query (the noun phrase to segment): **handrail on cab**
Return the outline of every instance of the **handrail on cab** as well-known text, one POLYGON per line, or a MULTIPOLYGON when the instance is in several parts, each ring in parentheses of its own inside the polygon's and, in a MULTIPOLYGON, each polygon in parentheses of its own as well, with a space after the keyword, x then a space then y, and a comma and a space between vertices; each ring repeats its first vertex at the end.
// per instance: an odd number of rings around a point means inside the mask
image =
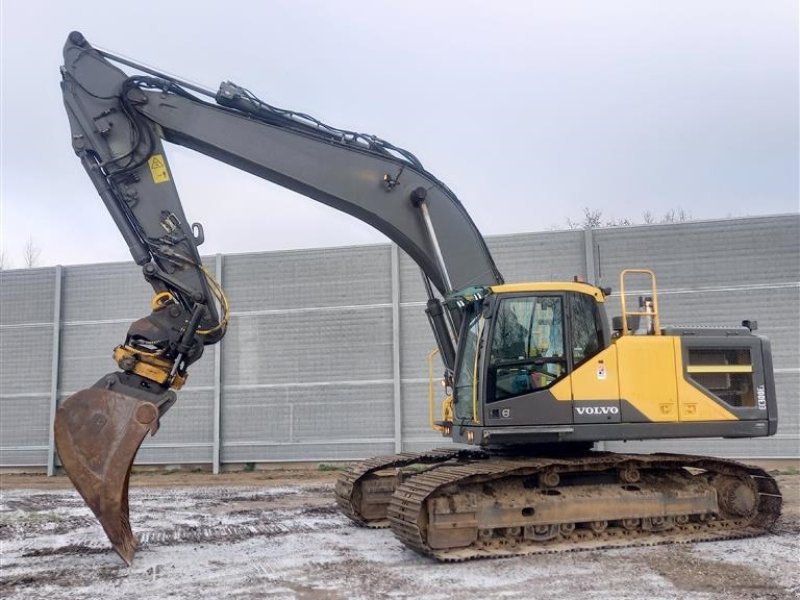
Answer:
POLYGON ((625 335, 629 333, 628 324, 628 316, 644 316, 651 320, 648 329, 648 334, 653 335, 661 335, 661 331, 658 307, 656 276, 652 270, 646 269, 625 269, 620 274, 620 286, 621 306, 623 325, 621 335, 625 335), (651 286, 651 296, 649 301, 644 300, 644 311, 627 311, 626 304, 625 277, 631 274, 641 274, 646 275, 650 278, 651 286))

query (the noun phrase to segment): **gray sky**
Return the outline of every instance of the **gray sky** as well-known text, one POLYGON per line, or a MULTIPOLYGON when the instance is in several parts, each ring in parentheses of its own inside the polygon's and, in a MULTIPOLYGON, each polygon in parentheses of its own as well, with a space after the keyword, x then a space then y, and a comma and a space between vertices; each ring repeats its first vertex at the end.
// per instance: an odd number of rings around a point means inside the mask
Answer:
MULTIPOLYGON (((80 30, 96 45, 213 88, 224 78, 245 86, 271 104, 307 112, 335 126, 373 133, 414 152, 427 168, 454 189, 484 234, 547 230, 580 218, 583 206, 602 209, 607 217, 641 218, 642 212, 683 208, 695 218, 798 212, 798 3, 792 0, 744 1, 428 2, 329 1, 155 2, 0 0, 2 27, 2 199, 0 243, 13 266, 22 267, 22 249, 30 235, 42 250, 42 264, 129 260, 127 249, 72 150, 58 82, 62 46, 69 30, 80 30)), ((183 148, 167 148, 188 218, 205 224, 206 240, 202 253, 253 251, 380 242, 386 238, 355 219, 183 148)))

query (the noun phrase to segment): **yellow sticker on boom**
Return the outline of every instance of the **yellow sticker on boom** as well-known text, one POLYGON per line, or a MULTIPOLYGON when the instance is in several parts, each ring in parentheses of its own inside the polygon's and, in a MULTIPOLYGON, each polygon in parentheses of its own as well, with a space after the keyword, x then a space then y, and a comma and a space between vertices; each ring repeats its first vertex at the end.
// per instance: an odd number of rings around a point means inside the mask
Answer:
POLYGON ((148 163, 154 183, 158 184, 170 181, 169 174, 164 156, 160 154, 155 154, 148 159, 148 163))

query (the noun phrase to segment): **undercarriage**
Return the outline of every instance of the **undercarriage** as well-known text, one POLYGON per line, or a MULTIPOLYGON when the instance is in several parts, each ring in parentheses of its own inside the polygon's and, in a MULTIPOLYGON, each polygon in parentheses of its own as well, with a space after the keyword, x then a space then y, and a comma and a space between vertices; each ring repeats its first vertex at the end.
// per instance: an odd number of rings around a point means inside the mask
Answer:
POLYGON ((640 455, 591 452, 565 457, 500 456, 473 450, 442 449, 420 454, 408 453, 373 459, 355 465, 342 475, 336 485, 337 502, 344 514, 363 527, 390 527, 401 541, 414 550, 442 561, 450 561, 630 546, 707 541, 751 537, 767 533, 780 514, 782 499, 775 480, 762 469, 729 460, 687 455, 665 454, 640 455))

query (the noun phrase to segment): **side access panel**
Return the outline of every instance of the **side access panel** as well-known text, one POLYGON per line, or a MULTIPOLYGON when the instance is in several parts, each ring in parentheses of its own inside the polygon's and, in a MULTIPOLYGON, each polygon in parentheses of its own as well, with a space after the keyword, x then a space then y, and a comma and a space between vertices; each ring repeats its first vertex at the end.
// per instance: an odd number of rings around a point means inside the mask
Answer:
POLYGON ((627 335, 613 342, 617 349, 619 386, 623 422, 675 422, 679 420, 675 352, 673 338, 668 336, 641 336, 627 335))

